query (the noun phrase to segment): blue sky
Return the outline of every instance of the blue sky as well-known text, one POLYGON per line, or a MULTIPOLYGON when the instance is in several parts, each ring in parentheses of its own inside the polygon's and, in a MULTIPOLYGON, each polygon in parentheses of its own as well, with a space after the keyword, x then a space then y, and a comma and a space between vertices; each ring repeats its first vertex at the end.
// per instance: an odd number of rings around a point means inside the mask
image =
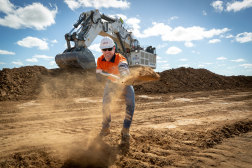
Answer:
MULTIPOLYGON (((18 67, 32 65, 40 65, 50 69, 57 68, 54 58, 58 53, 62 53, 66 48, 66 43, 64 38, 64 34, 69 32, 81 13, 95 9, 99 9, 100 12, 113 17, 121 17, 124 21, 125 27, 132 31, 135 38, 139 40, 141 46, 146 47, 151 45, 157 48, 157 67, 156 71, 161 72, 168 69, 181 67, 204 68, 209 70, 215 73, 228 76, 233 75, 247 75, 252 76, 252 0, 154 0, 63 0, 0 0, 0 34, 1 38, 0 53, 0 69, 18 67)), ((89 47, 97 59, 100 55, 99 44, 101 37, 97 37, 89 47)))

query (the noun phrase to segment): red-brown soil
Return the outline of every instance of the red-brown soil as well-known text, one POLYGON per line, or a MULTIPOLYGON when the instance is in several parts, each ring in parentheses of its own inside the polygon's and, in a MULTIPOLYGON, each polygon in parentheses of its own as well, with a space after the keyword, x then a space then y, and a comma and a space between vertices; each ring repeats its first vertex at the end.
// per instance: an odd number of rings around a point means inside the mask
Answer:
POLYGON ((252 164, 252 95, 251 84, 252 78, 247 76, 233 76, 229 77, 218 75, 204 69, 181 68, 169 70, 159 73, 161 80, 135 86, 136 96, 136 108, 131 129, 131 139, 128 145, 120 146, 120 133, 124 116, 125 107, 122 98, 115 99, 115 107, 112 113, 111 134, 103 138, 97 136, 101 128, 102 114, 101 110, 102 106, 103 83, 98 83, 92 72, 75 71, 67 72, 57 69, 49 70, 43 67, 31 66, 0 71, 0 167, 6 168, 27 167, 61 167, 65 168, 74 167, 210 167, 238 167, 249 168, 252 164))

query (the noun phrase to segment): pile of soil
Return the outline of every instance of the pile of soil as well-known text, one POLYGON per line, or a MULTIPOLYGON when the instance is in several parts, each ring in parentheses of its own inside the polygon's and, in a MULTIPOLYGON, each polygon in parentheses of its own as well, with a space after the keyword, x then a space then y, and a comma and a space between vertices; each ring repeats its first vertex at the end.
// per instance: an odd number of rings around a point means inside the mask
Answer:
POLYGON ((167 70, 160 73, 160 80, 155 82, 147 83, 141 85, 135 86, 135 90, 140 94, 156 94, 160 93, 179 92, 202 91, 216 90, 229 89, 252 88, 252 76, 224 76, 216 74, 208 70, 204 69, 197 69, 180 67, 182 68, 167 70))
MULTIPOLYGON (((64 71, 60 69, 51 69, 49 70, 41 66, 26 66, 26 67, 7 69, 6 68, 0 71, 0 101, 13 100, 21 100, 47 97, 58 98, 92 96, 102 96, 103 88, 103 83, 97 82, 94 72, 87 72, 79 70, 68 71, 64 71)), ((197 69, 180 67, 182 68, 167 70, 160 73, 160 80, 152 82, 141 84, 134 86, 136 94, 152 94, 176 92, 201 91, 223 89, 252 88, 252 76, 222 76, 211 72, 205 69, 197 69)))
POLYGON ((4 69, 0 71, 0 101, 7 100, 31 99, 35 98, 36 95, 40 93, 40 85, 42 81, 42 76, 44 75, 48 75, 48 71, 45 67, 39 66, 25 66, 27 67, 15 68, 11 69, 5 68, 4 69))
POLYGON ((102 94, 103 88, 102 83, 96 82, 96 77, 93 72, 89 72, 81 70, 76 70, 66 71, 59 69, 47 69, 41 66, 25 66, 25 67, 10 69, 3 69, 0 73, 0 101, 15 100, 25 100, 39 98, 62 98, 71 97, 92 96, 102 94))
POLYGON ((246 133, 252 131, 252 121, 250 120, 245 120, 243 121, 238 121, 234 123, 229 124, 225 124, 224 126, 220 128, 216 128, 212 130, 208 130, 198 137, 197 146, 203 148, 211 148, 217 144, 220 144, 224 139, 232 137, 235 135, 239 135, 243 133, 246 133))

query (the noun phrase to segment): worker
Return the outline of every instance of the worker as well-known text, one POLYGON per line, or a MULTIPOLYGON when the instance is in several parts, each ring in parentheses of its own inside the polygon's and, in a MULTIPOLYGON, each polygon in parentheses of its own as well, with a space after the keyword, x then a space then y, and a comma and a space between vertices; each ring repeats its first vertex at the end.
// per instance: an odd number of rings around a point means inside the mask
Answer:
MULTIPOLYGON (((117 83, 117 79, 108 75, 104 90, 103 101, 103 109, 102 107, 103 115, 102 128, 100 133, 101 137, 110 134, 111 111, 111 101, 116 95, 116 94, 120 88, 123 96, 124 96, 126 107, 126 111, 122 129, 121 131, 122 141, 128 141, 130 137, 129 130, 131 125, 135 107, 135 97, 134 90, 132 85, 121 86, 117 83)), ((101 40, 100 44, 100 48, 103 54, 98 58, 97 63, 97 67, 96 71, 98 78, 101 74, 108 73, 121 78, 121 79, 125 77, 130 74, 128 64, 126 58, 120 54, 115 52, 115 43, 111 38, 106 36, 101 40)))

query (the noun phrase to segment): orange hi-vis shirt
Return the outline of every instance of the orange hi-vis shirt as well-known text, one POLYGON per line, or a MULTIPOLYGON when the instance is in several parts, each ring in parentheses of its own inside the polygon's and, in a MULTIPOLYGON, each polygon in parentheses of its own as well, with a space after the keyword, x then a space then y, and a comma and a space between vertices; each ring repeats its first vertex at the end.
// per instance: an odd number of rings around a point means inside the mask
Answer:
MULTIPOLYGON (((98 58, 97 62, 97 66, 96 70, 101 70, 105 72, 119 76, 120 74, 118 67, 119 64, 122 63, 126 63, 127 65, 127 59, 125 57, 118 53, 115 53, 113 57, 112 57, 110 61, 106 61, 104 55, 102 55, 98 58)), ((114 78, 110 77, 107 78, 113 81, 115 80, 114 78)))

